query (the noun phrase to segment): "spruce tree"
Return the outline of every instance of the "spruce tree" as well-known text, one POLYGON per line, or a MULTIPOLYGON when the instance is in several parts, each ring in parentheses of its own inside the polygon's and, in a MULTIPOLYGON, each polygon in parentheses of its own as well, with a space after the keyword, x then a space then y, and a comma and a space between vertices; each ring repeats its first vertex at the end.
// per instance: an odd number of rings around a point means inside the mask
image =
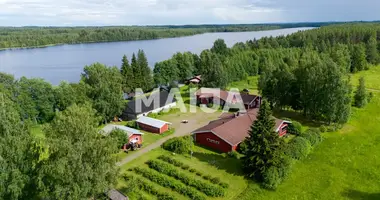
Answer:
POLYGON ((365 50, 366 50, 363 44, 356 44, 358 45, 354 45, 352 51, 352 59, 351 72, 355 73, 356 72, 368 69, 365 50))
POLYGON ((359 84, 355 93, 354 100, 354 106, 360 108, 364 107, 367 103, 367 96, 365 86, 365 81, 364 77, 361 77, 359 80, 359 84))
POLYGON ((133 76, 132 69, 130 65, 126 55, 124 55, 122 59, 121 73, 123 77, 123 91, 126 92, 131 92, 133 89, 133 76))
POLYGON ((134 92, 136 88, 141 88, 141 84, 140 83, 141 77, 139 67, 137 61, 137 59, 134 53, 133 52, 131 62, 131 66, 133 78, 131 82, 132 89, 134 92))
POLYGON ((250 177, 255 177, 262 181, 264 172, 270 167, 276 165, 278 160, 277 157, 277 151, 282 145, 281 139, 275 131, 274 129, 275 125, 275 121, 272 114, 268 101, 263 101, 258 114, 257 120, 253 122, 249 135, 244 142, 247 147, 242 159, 243 163, 243 168, 246 174, 250 177))
POLYGON ((379 62, 379 53, 377 47, 377 45, 376 36, 373 36, 367 41, 366 46, 366 57, 368 62, 372 64, 378 64, 379 62))
POLYGON ((137 59, 137 63, 138 65, 141 78, 139 81, 141 81, 140 87, 144 90, 142 91, 146 91, 151 90, 154 84, 152 73, 152 71, 149 66, 148 63, 146 56, 143 50, 139 50, 138 52, 137 59))

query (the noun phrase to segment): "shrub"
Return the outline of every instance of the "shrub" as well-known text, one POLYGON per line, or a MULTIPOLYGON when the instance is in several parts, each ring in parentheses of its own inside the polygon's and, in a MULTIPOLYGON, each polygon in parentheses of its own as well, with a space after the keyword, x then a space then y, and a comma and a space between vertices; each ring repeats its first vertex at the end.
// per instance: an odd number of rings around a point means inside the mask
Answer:
POLYGON ((238 146, 238 152, 242 154, 244 154, 244 153, 247 149, 247 143, 246 145, 245 141, 241 142, 238 146))
POLYGON ((290 134, 298 136, 302 134, 302 124, 296 121, 291 121, 293 122, 289 124, 288 127, 287 132, 290 134))
POLYGON ((278 160, 277 165, 272 166, 267 169, 267 170, 263 172, 262 176, 263 178, 263 182, 262 184, 264 188, 275 190, 278 186, 281 183, 287 178, 290 173, 292 165, 292 161, 288 156, 281 154, 280 154, 278 158, 278 160))
POLYGON ((235 151, 232 151, 228 152, 228 155, 229 157, 238 159, 239 158, 239 154, 235 151))
POLYGON ((309 129, 301 136, 310 142, 311 146, 314 146, 320 143, 323 139, 318 129, 309 129))
POLYGON ((206 180, 210 180, 212 177, 209 175, 204 175, 202 178, 206 180))
POLYGON ((327 127, 324 125, 323 125, 319 127, 320 132, 323 133, 327 132, 328 131, 328 127, 327 127))
POLYGON ((223 188, 228 188, 229 185, 226 183, 221 182, 221 183, 218 184, 223 188))
POLYGON ((292 158, 299 160, 304 158, 309 154, 311 150, 311 146, 310 142, 306 139, 302 137, 296 137, 290 141, 287 145, 286 147, 285 154, 291 157, 292 158))
POLYGON ((193 141, 191 136, 185 136, 187 137, 172 138, 165 142, 162 146, 165 150, 171 151, 175 153, 182 154, 190 153, 193 145, 193 141))
POLYGON ((132 121, 128 121, 126 125, 127 126, 131 128, 138 128, 137 125, 136 121, 134 120, 132 121))
POLYGON ((196 173, 196 170, 192 168, 189 170, 191 173, 196 173))
POLYGON ((215 184, 220 184, 220 182, 221 182, 219 177, 213 177, 215 178, 211 178, 210 181, 215 184))
POLYGON ((188 176, 184 173, 181 172, 174 167, 168 164, 155 160, 151 160, 147 162, 149 168, 156 170, 156 171, 174 178, 189 186, 191 186, 202 192, 208 196, 213 197, 219 197, 224 196, 224 191, 223 189, 219 187, 193 178, 188 176))
POLYGON ((109 136, 114 139, 115 143, 115 144, 117 147, 118 148, 122 148, 123 145, 129 143, 129 139, 126 135, 124 131, 117 129, 114 130, 110 132, 109 136))
POLYGON ((201 176, 202 178, 203 174, 201 172, 197 171, 196 170, 196 175, 199 176, 201 176))
POLYGON ((133 171, 154 182, 164 187, 169 188, 192 199, 195 200, 206 200, 206 198, 202 195, 200 195, 197 191, 192 188, 188 186, 186 186, 181 183, 179 183, 175 180, 167 176, 161 174, 157 172, 142 168, 138 167, 134 168, 133 167, 133 171))
POLYGON ((277 168, 275 166, 271 166, 273 167, 270 167, 264 172, 263 177, 263 185, 265 188, 275 190, 282 181, 277 168))
POLYGON ((187 165, 186 165, 182 165, 181 168, 185 170, 187 170, 191 167, 187 165))

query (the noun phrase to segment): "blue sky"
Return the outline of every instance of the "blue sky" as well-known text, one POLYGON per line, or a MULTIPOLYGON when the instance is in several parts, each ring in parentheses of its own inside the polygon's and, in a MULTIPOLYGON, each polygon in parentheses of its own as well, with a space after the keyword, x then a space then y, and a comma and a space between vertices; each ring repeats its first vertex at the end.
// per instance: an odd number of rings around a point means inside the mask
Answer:
POLYGON ((285 22, 326 21, 380 20, 380 0, 260 0, 0 0, 0 26, 24 26, 28 25, 53 26, 103 25, 151 25, 174 24, 209 24, 232 23, 262 23, 285 22))

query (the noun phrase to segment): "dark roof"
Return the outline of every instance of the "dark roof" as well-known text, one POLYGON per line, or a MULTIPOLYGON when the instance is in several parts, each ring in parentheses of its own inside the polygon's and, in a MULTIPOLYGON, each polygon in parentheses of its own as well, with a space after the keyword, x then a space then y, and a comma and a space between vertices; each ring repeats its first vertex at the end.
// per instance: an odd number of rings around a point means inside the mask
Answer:
MULTIPOLYGON (((249 135, 248 132, 252 124, 257 118, 258 113, 259 109, 253 109, 244 114, 240 114, 233 118, 222 118, 218 120, 212 121, 207 125, 196 130, 192 133, 212 132, 219 137, 225 141, 232 145, 236 145, 243 141, 249 135)), ((276 123, 274 129, 277 130, 278 128, 284 121, 279 119, 275 119, 276 123)))
POLYGON ((247 94, 241 93, 241 97, 245 105, 248 105, 258 97, 259 96, 247 94))
POLYGON ((150 105, 145 105, 145 103, 139 98, 136 99, 132 101, 128 102, 125 111, 127 113, 132 113, 137 115, 139 114, 148 112, 153 110, 159 108, 163 107, 174 102, 176 102, 175 98, 171 99, 168 101, 167 101, 169 97, 169 92, 165 91, 155 91, 157 92, 153 92, 149 97, 146 98, 148 99, 152 97, 155 99, 150 105), (141 111, 139 112, 136 111, 136 101, 141 101, 141 111), (155 106, 155 105, 154 101, 158 100, 159 102, 158 106, 155 106))
MULTIPOLYGON (((228 96, 231 95, 236 95, 240 93, 238 93, 230 92, 222 90, 219 90, 211 88, 201 88, 194 94, 197 96, 207 98, 212 97, 216 97, 223 100, 227 102, 228 96)), ((240 94, 242 100, 245 105, 249 105, 252 101, 256 99, 259 96, 247 94, 241 93, 240 94)))

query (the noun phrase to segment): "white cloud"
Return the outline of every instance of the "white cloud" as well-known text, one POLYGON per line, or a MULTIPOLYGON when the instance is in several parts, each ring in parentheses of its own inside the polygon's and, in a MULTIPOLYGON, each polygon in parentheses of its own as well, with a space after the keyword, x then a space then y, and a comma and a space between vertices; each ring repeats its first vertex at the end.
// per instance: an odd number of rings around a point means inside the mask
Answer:
POLYGON ((380 17, 378 12, 375 11, 380 5, 377 0, 364 0, 360 1, 352 0, 321 0, 317 1, 311 0, 0 0, 0 25, 12 25, 16 26, 27 25, 126 25, 167 24, 190 24, 213 23, 257 23, 272 22, 305 21, 347 20, 373 20, 380 17))

